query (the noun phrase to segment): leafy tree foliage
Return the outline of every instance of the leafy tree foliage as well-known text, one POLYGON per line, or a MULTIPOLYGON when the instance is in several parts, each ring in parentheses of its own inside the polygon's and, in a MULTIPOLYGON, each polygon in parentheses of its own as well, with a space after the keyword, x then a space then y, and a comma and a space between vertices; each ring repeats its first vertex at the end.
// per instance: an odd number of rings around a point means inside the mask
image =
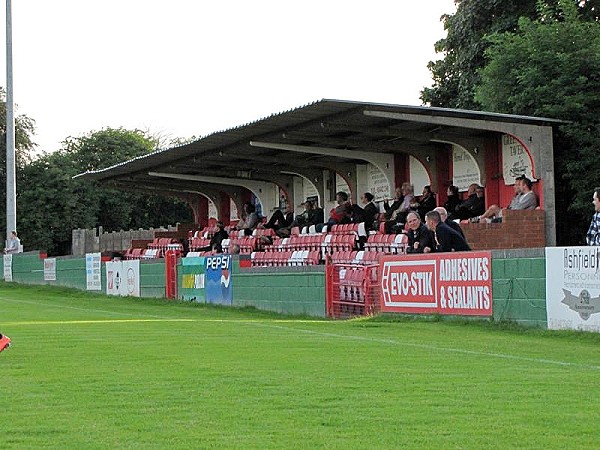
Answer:
MULTIPOLYGON (((15 115, 15 160, 17 172, 17 178, 16 180, 18 189, 23 187, 23 180, 20 176, 21 170, 27 163, 31 162, 35 145, 32 139, 35 129, 35 124, 34 120, 24 115, 15 115)), ((0 231, 0 241, 3 241, 6 224, 6 141, 6 93, 4 89, 0 87, 0 199, 2 199, 0 210, 0 222, 2 231, 0 231)))
MULTIPOLYGON (((433 77, 433 86, 422 90, 421 97, 423 102, 432 106, 477 110, 480 106, 475 97, 476 88, 480 82, 480 71, 486 64, 485 51, 490 44, 484 37, 491 34, 506 32, 517 32, 519 17, 544 20, 560 20, 563 13, 558 0, 455 0, 457 7, 456 14, 442 16, 447 36, 435 44, 435 51, 444 55, 443 59, 429 62, 428 67, 433 77)), ((569 0, 576 6, 578 15, 584 20, 592 22, 600 20, 600 0, 569 0)))
POLYGON ((72 179, 74 175, 90 170, 98 170, 150 152, 154 147, 154 142, 146 137, 142 132, 107 128, 81 137, 65 139, 61 151, 44 155, 23 168, 22 175, 26 188, 21 190, 17 204, 19 228, 27 248, 47 249, 50 254, 69 254, 71 244, 71 230, 77 228, 90 228, 102 226, 105 231, 154 227, 171 223, 192 221, 191 210, 184 202, 156 196, 143 195, 102 188, 96 183, 88 180, 72 179))
POLYGON ((555 142, 556 191, 558 219, 558 239, 560 244, 581 244, 592 212, 591 203, 593 189, 600 185, 598 177, 598 150, 600 146, 600 23, 594 19, 589 21, 590 14, 596 14, 597 10, 588 11, 589 3, 584 10, 571 1, 560 1, 555 7, 540 3, 539 10, 540 19, 535 21, 522 17, 515 32, 494 34, 487 39, 490 45, 486 52, 487 64, 481 73, 481 83, 477 90, 476 100, 484 110, 564 119, 567 123, 560 126, 560 133, 555 142))
POLYGON ((433 87, 424 89, 420 95, 423 102, 435 106, 466 109, 478 109, 474 98, 475 88, 479 83, 478 70, 485 65, 484 53, 488 43, 483 40, 483 36, 490 33, 515 30, 520 16, 532 17, 535 13, 536 0, 456 0, 457 9, 455 14, 442 16, 447 36, 435 44, 435 51, 444 55, 443 59, 430 62, 428 66, 434 81, 433 87))

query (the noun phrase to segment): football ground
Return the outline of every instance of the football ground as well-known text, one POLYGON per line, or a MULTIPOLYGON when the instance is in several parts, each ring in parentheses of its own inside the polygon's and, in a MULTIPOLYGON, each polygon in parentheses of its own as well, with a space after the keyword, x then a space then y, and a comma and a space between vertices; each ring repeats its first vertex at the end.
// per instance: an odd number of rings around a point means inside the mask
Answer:
POLYGON ((0 331, 13 338, 13 346, 0 354, 0 448, 370 448, 598 448, 600 440, 600 336, 518 329, 486 324, 382 318, 345 321, 331 321, 279 316, 251 310, 227 309, 156 300, 107 297, 58 288, 17 286, 1 283, 0 288, 0 331))

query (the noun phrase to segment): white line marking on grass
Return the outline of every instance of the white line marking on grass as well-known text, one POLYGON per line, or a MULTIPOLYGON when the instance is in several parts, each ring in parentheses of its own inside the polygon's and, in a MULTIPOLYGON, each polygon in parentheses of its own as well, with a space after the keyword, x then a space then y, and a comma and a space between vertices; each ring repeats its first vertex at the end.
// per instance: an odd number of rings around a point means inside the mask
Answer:
POLYGON ((35 321, 13 322, 3 322, 3 325, 13 326, 28 325, 39 325, 72 324, 86 324, 109 323, 128 323, 151 322, 195 322, 195 319, 100 319, 98 320, 75 320, 53 321, 35 321))
MULTIPOLYGON (((339 338, 360 341, 397 345, 436 351, 496 358, 555 365, 566 367, 574 367, 595 370, 600 370, 600 366, 596 365, 591 365, 555 360, 514 355, 502 353, 498 353, 437 346, 425 344, 402 341, 398 341, 391 339, 384 339, 334 333, 315 331, 279 325, 275 325, 264 322, 249 323, 259 326, 326 337, 339 338)), ((334 322, 324 322, 327 323, 336 323, 334 322)))

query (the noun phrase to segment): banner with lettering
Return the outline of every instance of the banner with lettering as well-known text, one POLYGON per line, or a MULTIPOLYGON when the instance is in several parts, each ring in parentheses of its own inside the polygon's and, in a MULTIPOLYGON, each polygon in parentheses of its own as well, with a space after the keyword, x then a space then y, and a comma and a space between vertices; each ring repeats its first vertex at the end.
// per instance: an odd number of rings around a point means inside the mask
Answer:
POLYGON ((547 323, 548 329, 569 329, 587 331, 600 332, 600 247, 546 247, 546 297, 547 323))
POLYGON ((392 256, 384 257, 380 264, 381 311, 406 313, 429 314, 492 316, 492 306, 491 252, 455 252, 432 254, 392 256))
POLYGON ((45 259, 44 260, 44 281, 56 281, 56 258, 47 258, 45 259))
POLYGON ((102 290, 101 277, 101 253, 86 253, 86 289, 98 291, 102 290))
POLYGON ((505 134, 502 137, 502 154, 503 176, 505 185, 513 185, 516 178, 523 175, 533 181, 537 181, 534 175, 534 169, 530 153, 521 143, 511 135, 505 134))
POLYGON ((205 257, 198 257, 188 256, 181 259, 181 265, 180 269, 181 277, 181 282, 180 297, 185 300, 203 303, 205 302, 205 257))
POLYGON ((9 282, 13 281, 12 272, 12 254, 6 254, 4 255, 3 256, 3 260, 4 280, 8 282, 9 282))
POLYGON ((128 296, 140 297, 140 260, 128 260, 126 261, 110 261, 105 264, 106 270, 106 278, 107 282, 106 291, 107 295, 128 296))
POLYGON ((232 259, 231 255, 217 255, 205 257, 205 275, 204 279, 205 297, 207 303, 211 303, 227 305, 231 305, 233 298, 233 290, 231 273, 232 265, 232 259))

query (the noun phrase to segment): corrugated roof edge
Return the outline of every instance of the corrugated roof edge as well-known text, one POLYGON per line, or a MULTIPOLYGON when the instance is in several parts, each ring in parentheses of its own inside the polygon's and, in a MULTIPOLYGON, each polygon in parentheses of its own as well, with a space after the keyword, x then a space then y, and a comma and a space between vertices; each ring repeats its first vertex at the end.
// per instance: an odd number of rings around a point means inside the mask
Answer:
MULTIPOLYGON (((233 127, 213 132, 201 137, 193 142, 197 142, 220 134, 229 132, 260 123, 278 116, 290 113, 322 103, 344 104, 357 106, 391 108, 400 108, 410 110, 418 114, 426 113, 430 114, 436 112, 466 117, 473 116, 501 119, 515 120, 557 124, 568 122, 557 119, 499 113, 480 111, 425 106, 403 105, 383 103, 374 103, 358 101, 333 99, 321 99, 307 104, 276 113, 233 127)), ((76 175, 72 178, 76 178, 88 175, 104 173, 115 168, 119 167, 169 151, 175 151, 190 144, 192 142, 169 148, 159 149, 154 151, 108 167, 94 171, 88 171, 76 175)))
MULTIPOLYGON (((312 106, 319 103, 327 102, 350 103, 353 102, 335 100, 321 99, 307 104, 263 117, 256 120, 226 129, 213 132, 206 135, 202 136, 193 142, 197 142, 219 134, 236 130, 279 116, 305 108, 312 106)), ((158 149, 154 151, 108 167, 94 171, 88 171, 75 175, 73 178, 81 177, 86 175, 99 174, 115 168, 120 167, 139 160, 151 157, 158 154, 168 151, 172 151, 187 146, 192 142, 179 145, 179 146, 161 149, 158 149)))

